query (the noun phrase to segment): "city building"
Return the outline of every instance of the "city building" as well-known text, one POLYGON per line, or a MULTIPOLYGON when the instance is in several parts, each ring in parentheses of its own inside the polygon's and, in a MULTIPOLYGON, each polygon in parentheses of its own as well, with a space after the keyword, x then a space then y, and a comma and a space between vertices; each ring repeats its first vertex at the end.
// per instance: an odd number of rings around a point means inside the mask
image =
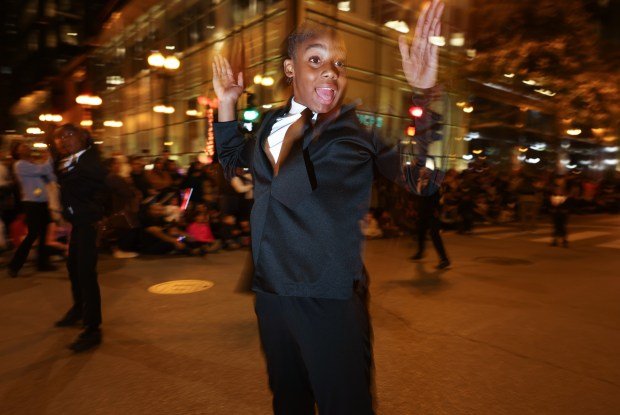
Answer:
MULTIPOLYGON (((211 86, 211 62, 215 53, 228 57, 236 71, 243 70, 246 89, 238 108, 240 121, 247 110, 262 112, 285 101, 288 93, 281 74, 282 46, 287 34, 304 19, 336 26, 348 44, 348 101, 358 100, 359 120, 392 142, 411 140, 406 133, 413 120, 408 111, 412 96, 401 69, 397 40, 403 32, 409 37, 423 1, 367 0, 336 1, 270 0, 116 0, 102 1, 53 0, 5 1, 4 40, 11 50, 11 58, 3 58, 0 82, 8 82, 19 98, 9 104, 13 122, 2 121, 6 145, 7 137, 23 137, 29 127, 43 131, 50 126, 41 115, 60 115, 65 122, 80 123, 90 129, 105 153, 156 155, 166 151, 185 162, 196 156, 207 162, 213 155, 211 124, 218 108, 211 86)), ((497 163, 509 169, 539 157, 552 169, 562 157, 577 162, 582 156, 563 151, 558 116, 548 96, 490 80, 468 78, 464 68, 477 54, 472 48, 474 0, 446 0, 441 39, 434 40, 440 45, 440 80, 445 91, 434 109, 443 115, 442 140, 433 143, 430 150, 440 167, 462 169, 474 160, 497 163)), ((580 145, 600 157, 601 145, 588 145, 588 140, 571 139, 573 151, 580 145)), ((251 129, 255 123, 248 119, 246 127, 251 129)), ((25 134, 35 141, 39 134, 25 134)))

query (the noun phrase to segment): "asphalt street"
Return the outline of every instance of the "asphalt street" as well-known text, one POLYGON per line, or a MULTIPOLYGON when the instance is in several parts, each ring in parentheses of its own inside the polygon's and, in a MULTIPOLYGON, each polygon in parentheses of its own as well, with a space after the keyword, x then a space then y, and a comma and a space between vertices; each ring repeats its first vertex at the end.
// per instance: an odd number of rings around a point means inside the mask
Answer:
MULTIPOLYGON (((416 248, 410 237, 367 241, 365 256, 371 279, 371 315, 373 320, 377 409, 378 415, 503 414, 611 415, 620 413, 620 215, 596 215, 571 217, 569 248, 549 247, 550 226, 545 222, 534 232, 520 232, 516 226, 483 226, 467 236, 448 231, 442 234, 453 266, 441 272, 435 269, 438 259, 430 244, 422 261, 409 261, 416 248)), ((65 348, 78 333, 77 329, 57 329, 52 325, 70 306, 69 282, 63 269, 49 273, 36 273, 30 263, 17 278, 0 277, 0 415, 22 415, 147 414, 270 415, 270 394, 254 316, 252 295, 234 292, 248 252, 234 251, 194 257, 116 259, 102 254, 99 265, 104 317, 104 342, 98 349, 77 355, 65 348)))

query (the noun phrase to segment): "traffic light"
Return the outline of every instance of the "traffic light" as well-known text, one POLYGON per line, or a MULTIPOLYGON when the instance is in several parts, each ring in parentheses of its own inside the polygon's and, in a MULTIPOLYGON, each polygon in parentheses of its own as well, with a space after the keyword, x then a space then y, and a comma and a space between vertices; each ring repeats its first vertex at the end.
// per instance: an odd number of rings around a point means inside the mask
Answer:
POLYGON ((409 137, 414 137, 416 132, 416 130, 415 126, 411 125, 406 128, 406 135, 409 137))
POLYGON ((434 123, 431 130, 431 140, 433 141, 437 141, 442 140, 443 136, 443 125, 442 121, 443 117, 439 114, 435 113, 433 113, 433 117, 434 123))
POLYGON ((259 116, 259 111, 254 108, 248 108, 244 110, 243 115, 244 121, 248 122, 252 122, 256 120, 259 116))
POLYGON ((245 123, 251 123, 255 121, 259 118, 260 114, 256 107, 257 107, 254 101, 255 95, 251 93, 247 93, 246 107, 243 113, 243 118, 245 123))
POLYGON ((424 113, 424 112, 423 108, 414 105, 409 108, 409 112, 412 117, 416 118, 420 118, 424 113))

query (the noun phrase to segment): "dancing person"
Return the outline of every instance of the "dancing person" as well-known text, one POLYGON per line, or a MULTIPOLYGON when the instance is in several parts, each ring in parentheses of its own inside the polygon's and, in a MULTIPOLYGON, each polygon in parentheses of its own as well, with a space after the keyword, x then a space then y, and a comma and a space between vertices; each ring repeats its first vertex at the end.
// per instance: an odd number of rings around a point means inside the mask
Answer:
MULTIPOLYGON (((408 165, 402 161, 399 146, 389 146, 360 124, 353 105, 342 105, 347 82, 345 45, 334 30, 325 26, 304 24, 288 36, 287 58, 283 62, 284 73, 294 92, 285 107, 267 112, 255 140, 246 140, 235 118, 237 101, 244 89, 242 72, 236 76, 226 58, 216 56, 213 63, 213 86, 219 100, 218 121, 214 126, 217 154, 228 178, 233 177, 237 168, 249 168, 254 180, 254 202, 251 216, 253 268, 252 286, 261 342, 266 358, 275 414, 315 414, 315 404, 321 415, 373 414, 371 329, 367 305, 367 277, 362 260, 363 237, 358 222, 368 212, 375 166, 389 178, 407 185, 414 192, 421 161, 408 165)), ((437 47, 428 42, 430 37, 439 35, 443 3, 434 0, 423 8, 412 45, 402 36, 399 41, 404 73, 409 83, 421 96, 414 96, 414 103, 427 109, 417 125, 419 131, 428 131, 434 121, 428 106, 428 89, 436 85, 438 60, 437 47)))

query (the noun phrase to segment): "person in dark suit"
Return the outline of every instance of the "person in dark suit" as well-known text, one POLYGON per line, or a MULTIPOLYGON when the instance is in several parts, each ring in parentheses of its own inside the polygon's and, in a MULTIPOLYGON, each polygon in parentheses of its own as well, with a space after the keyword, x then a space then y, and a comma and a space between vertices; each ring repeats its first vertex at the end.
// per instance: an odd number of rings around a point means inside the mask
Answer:
POLYGON ((48 140, 53 157, 60 190, 64 216, 72 225, 67 263, 67 268, 71 284, 73 304, 69 310, 55 325, 59 327, 73 326, 83 322, 83 330, 69 348, 77 353, 99 345, 102 337, 100 327, 102 321, 100 291, 97 272, 97 236, 98 222, 103 218, 103 192, 107 173, 101 162, 99 154, 93 145, 92 139, 87 131, 73 124, 66 124, 59 127, 54 131, 53 140, 48 140))
POLYGON ((447 268, 450 264, 440 233, 441 226, 440 213, 440 200, 441 198, 439 190, 428 184, 433 182, 431 179, 432 171, 425 167, 420 170, 420 176, 418 182, 418 192, 420 195, 418 198, 418 205, 417 238, 418 245, 416 254, 410 257, 411 260, 418 260, 422 258, 424 254, 427 234, 429 234, 434 247, 439 257, 438 269, 442 269, 447 268))
MULTIPOLYGON (((328 27, 308 24, 300 27, 288 37, 287 57, 283 64, 285 76, 293 88, 293 96, 285 107, 267 113, 254 140, 246 140, 235 119, 237 101, 243 90, 243 74, 235 76, 228 60, 216 55, 213 65, 213 85, 219 100, 218 121, 214 126, 217 154, 228 178, 232 177, 238 167, 250 168, 254 181, 254 205, 251 213, 252 251, 254 268, 252 286, 261 342, 266 358, 275 415, 314 415, 316 404, 321 415, 365 415, 374 413, 372 374, 373 369, 371 328, 367 305, 367 277, 362 258, 363 237, 358 223, 368 211, 375 166, 389 178, 408 186, 414 192, 420 164, 408 166, 401 159, 399 146, 388 145, 360 125, 353 105, 342 105, 346 84, 346 48, 339 36, 328 27)), ((415 39, 411 47, 403 36, 399 42, 404 71, 411 86, 420 91, 434 87, 437 75, 437 47, 429 43, 429 37, 439 35, 443 3, 433 0, 421 13, 415 39)), ((430 111, 417 122, 418 131, 430 130, 433 120, 430 111)), ((430 99, 424 95, 414 97, 414 104, 427 108, 430 99)))

